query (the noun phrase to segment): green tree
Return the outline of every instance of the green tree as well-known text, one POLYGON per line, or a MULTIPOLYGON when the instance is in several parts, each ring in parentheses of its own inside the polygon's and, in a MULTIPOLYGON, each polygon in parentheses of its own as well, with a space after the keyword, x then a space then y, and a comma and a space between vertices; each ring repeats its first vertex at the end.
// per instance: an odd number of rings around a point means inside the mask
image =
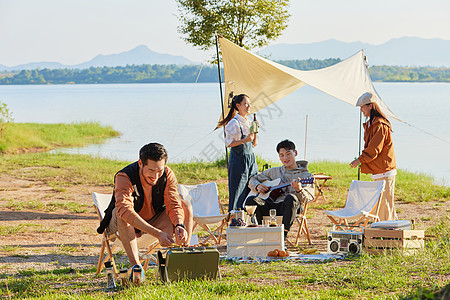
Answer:
POLYGON ((8 123, 13 121, 12 114, 9 110, 6 104, 7 103, 4 103, 0 102, 0 139, 3 139, 4 131, 6 131, 6 126, 7 128, 8 123))
POLYGON ((289 4, 289 0, 176 0, 180 14, 179 18, 182 24, 178 27, 178 31, 182 34, 185 41, 205 51, 215 44, 214 35, 216 32, 238 45, 247 49, 251 49, 255 47, 261 47, 267 45, 269 41, 277 38, 287 26, 290 15, 287 10, 289 4))

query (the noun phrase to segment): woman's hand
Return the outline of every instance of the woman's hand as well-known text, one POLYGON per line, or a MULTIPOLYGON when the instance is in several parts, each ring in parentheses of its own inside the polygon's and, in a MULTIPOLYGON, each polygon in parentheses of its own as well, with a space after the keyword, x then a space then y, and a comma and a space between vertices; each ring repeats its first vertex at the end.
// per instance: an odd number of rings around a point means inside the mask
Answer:
POLYGON ((250 133, 243 141, 245 142, 243 143, 253 142, 253 141, 255 138, 255 133, 250 133))
POLYGON ((358 166, 359 164, 360 166, 360 160, 358 159, 356 159, 352 161, 349 165, 350 167, 354 168, 358 166))

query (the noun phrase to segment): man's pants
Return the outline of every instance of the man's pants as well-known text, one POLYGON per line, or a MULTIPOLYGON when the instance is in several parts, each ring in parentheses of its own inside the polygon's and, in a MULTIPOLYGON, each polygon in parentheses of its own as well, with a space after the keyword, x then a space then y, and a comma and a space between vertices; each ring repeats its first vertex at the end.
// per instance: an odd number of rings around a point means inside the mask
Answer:
POLYGON ((285 237, 293 224, 298 213, 302 211, 301 204, 299 200, 296 195, 292 194, 287 194, 283 202, 275 203, 268 199, 267 200, 263 200, 254 196, 247 198, 245 205, 258 205, 255 212, 258 224, 262 224, 263 216, 269 216, 269 209, 276 209, 277 213, 276 216, 283 216, 283 223, 285 230, 285 237))

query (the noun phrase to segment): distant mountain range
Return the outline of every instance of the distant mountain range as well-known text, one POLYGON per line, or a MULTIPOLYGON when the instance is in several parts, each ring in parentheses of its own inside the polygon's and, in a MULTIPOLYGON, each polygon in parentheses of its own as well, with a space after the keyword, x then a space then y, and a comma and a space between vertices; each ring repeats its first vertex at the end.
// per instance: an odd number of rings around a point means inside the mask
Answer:
POLYGON ((117 54, 103 55, 98 55, 89 61, 75 65, 65 65, 55 62, 36 62, 25 64, 9 67, 0 64, 0 71, 9 71, 16 70, 44 68, 55 69, 62 69, 66 68, 73 69, 84 69, 92 67, 98 67, 109 66, 113 67, 118 66, 149 64, 175 64, 180 65, 195 64, 197 63, 193 62, 182 56, 176 56, 167 54, 163 54, 152 51, 147 46, 141 45, 131 50, 117 54))
POLYGON ((328 40, 320 42, 304 44, 276 44, 263 49, 258 53, 264 56, 271 60, 300 60, 312 58, 318 59, 335 58, 345 59, 363 49, 368 59, 369 65, 419 66, 446 67, 450 67, 450 40, 436 39, 428 39, 413 37, 403 37, 390 40, 380 45, 372 45, 367 43, 357 42, 348 43, 335 40, 328 40))
MULTIPOLYGON (((276 44, 262 49, 259 54, 274 60, 302 60, 311 58, 316 59, 338 58, 346 59, 363 48, 368 58, 369 65, 416 66, 450 67, 450 40, 436 39, 428 39, 413 37, 403 37, 390 40, 380 45, 375 45, 359 42, 345 42, 334 40, 328 40, 320 42, 304 44, 276 44)), ((98 55, 89 61, 75 65, 65 65, 55 62, 36 62, 9 67, 0 64, 0 71, 10 71, 15 70, 44 68, 55 69, 65 68, 76 69, 84 69, 92 67, 138 65, 145 64, 174 64, 178 65, 199 64, 184 57, 158 53, 151 50, 146 46, 142 45, 131 50, 117 54, 103 55, 98 55)))

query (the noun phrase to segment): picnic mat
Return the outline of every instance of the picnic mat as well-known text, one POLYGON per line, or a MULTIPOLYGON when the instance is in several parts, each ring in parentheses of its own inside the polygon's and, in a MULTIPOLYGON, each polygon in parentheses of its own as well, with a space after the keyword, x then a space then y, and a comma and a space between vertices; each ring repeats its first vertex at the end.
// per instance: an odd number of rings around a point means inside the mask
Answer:
POLYGON ((286 257, 239 257, 227 258, 227 256, 221 256, 220 259, 222 261, 230 261, 236 263, 256 263, 256 262, 260 263, 278 261, 283 261, 306 262, 327 262, 329 261, 345 259, 348 256, 344 254, 330 254, 325 252, 318 254, 308 254, 292 253, 291 251, 290 256, 286 257))

